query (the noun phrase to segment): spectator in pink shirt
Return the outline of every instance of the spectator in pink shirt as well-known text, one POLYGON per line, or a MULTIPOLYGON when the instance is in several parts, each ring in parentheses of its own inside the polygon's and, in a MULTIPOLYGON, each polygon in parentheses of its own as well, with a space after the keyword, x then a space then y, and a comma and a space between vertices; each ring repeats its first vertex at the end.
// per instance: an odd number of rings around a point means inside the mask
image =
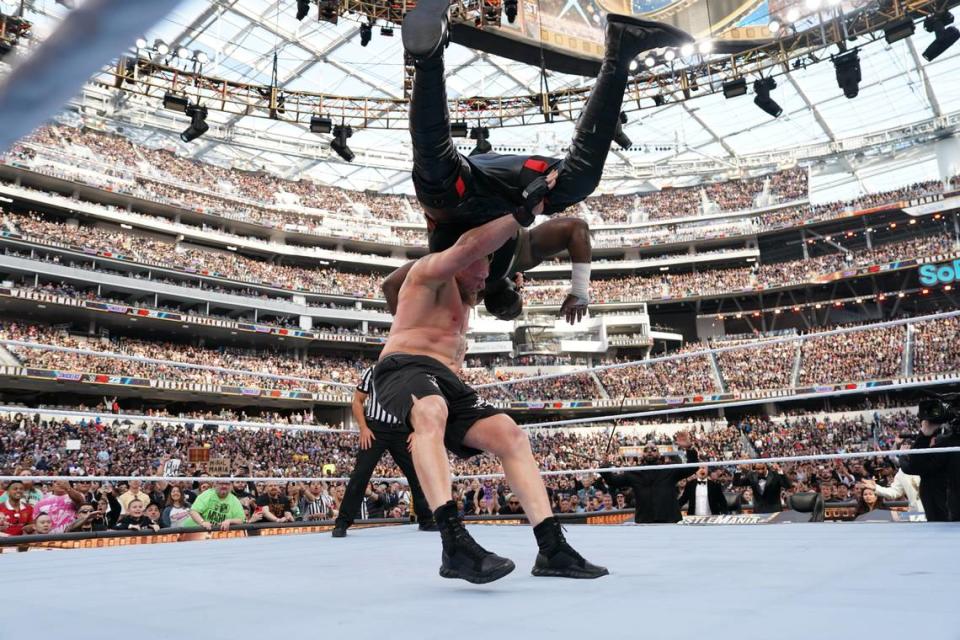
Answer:
POLYGON ((62 533, 76 518, 78 508, 84 501, 83 495, 72 488, 68 482, 62 481, 55 481, 52 486, 51 492, 44 495, 34 508, 34 514, 47 514, 51 520, 52 533, 62 533))

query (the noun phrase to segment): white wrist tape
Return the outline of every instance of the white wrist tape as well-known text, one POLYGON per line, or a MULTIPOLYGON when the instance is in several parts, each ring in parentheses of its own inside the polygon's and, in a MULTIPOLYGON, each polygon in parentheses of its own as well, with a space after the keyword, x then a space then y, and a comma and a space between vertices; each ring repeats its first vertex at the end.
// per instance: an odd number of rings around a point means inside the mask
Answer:
POLYGON ((591 269, 591 263, 575 263, 572 264, 572 274, 571 285, 569 293, 577 297, 586 303, 589 302, 589 288, 591 269))

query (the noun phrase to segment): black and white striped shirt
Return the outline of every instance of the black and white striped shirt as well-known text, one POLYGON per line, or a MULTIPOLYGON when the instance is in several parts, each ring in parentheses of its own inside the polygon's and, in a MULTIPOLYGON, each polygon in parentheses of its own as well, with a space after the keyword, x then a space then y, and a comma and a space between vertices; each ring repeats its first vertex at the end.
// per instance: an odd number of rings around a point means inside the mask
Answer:
POLYGON ((367 419, 376 421, 386 424, 399 424, 400 420, 394 416, 386 412, 376 399, 376 391, 373 384, 373 367, 371 366, 363 371, 360 381, 356 387, 359 392, 367 394, 367 398, 364 407, 364 414, 367 419))

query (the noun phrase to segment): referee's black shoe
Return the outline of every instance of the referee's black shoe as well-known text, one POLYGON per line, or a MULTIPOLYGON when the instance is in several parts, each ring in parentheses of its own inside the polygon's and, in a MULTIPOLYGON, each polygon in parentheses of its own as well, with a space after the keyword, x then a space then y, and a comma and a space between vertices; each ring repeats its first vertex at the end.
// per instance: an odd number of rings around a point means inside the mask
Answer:
POLYGON ((457 512, 456 503, 450 501, 435 511, 435 518, 440 531, 443 547, 441 567, 439 573, 443 578, 460 579, 477 584, 489 583, 505 576, 515 569, 514 563, 509 559, 496 555, 480 546, 468 532, 457 512))
POLYGON ((608 575, 608 570, 604 567, 594 565, 586 560, 567 543, 561 525, 555 517, 549 517, 533 528, 540 550, 531 573, 535 576, 542 577, 562 577, 584 579, 591 579, 608 575))
POLYGON ((347 533, 347 526, 343 524, 337 523, 332 531, 332 537, 337 538, 342 538, 346 537, 347 533))

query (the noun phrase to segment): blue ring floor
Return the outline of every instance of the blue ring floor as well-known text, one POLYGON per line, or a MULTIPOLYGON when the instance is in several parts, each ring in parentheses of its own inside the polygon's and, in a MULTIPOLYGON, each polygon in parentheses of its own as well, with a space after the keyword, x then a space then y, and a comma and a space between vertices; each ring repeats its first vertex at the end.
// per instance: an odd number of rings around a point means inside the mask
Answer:
POLYGON ((42 551, 0 555, 0 638, 104 638, 238 640, 249 638, 437 639, 512 638, 690 638, 783 639, 882 638, 960 639, 960 524, 833 524, 756 526, 568 526, 567 537, 589 559, 610 568, 611 576, 591 581, 537 578, 529 574, 537 549, 529 526, 472 526, 472 533, 482 545, 517 562, 515 573, 486 586, 439 578, 440 536, 408 526, 351 529, 346 539, 333 539, 327 534, 270 537, 80 550, 42 551))

